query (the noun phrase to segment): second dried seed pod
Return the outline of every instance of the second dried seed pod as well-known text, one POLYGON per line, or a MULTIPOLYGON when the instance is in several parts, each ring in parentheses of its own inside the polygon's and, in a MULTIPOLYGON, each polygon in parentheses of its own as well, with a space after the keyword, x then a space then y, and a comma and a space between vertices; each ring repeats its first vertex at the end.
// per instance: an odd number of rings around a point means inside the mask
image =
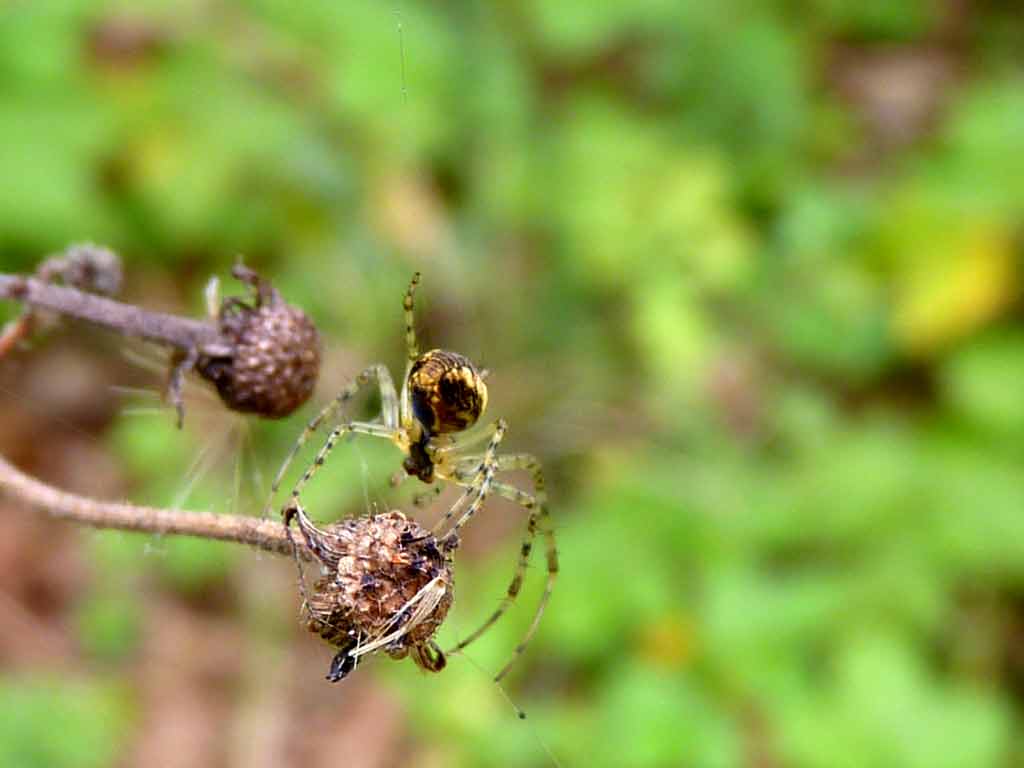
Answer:
POLYGON ((236 298, 227 298, 218 312, 219 331, 227 345, 215 353, 201 350, 195 368, 201 376, 214 384, 224 403, 233 410, 255 414, 268 418, 281 418, 290 414, 304 403, 312 393, 318 377, 320 361, 320 341, 315 326, 305 313, 284 301, 276 289, 248 268, 236 266, 233 271, 235 277, 254 286, 255 298, 251 304, 236 298))

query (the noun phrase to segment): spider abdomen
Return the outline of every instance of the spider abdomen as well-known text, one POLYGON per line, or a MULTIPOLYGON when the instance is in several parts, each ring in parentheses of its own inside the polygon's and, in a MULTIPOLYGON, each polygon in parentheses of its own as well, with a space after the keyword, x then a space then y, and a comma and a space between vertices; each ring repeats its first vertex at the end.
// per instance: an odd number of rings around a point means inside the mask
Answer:
POLYGON ((487 402, 487 389, 482 377, 473 364, 466 357, 450 351, 436 349, 425 353, 416 360, 410 371, 408 380, 411 403, 414 416, 429 434, 439 434, 463 431, 475 424, 485 410, 487 402))

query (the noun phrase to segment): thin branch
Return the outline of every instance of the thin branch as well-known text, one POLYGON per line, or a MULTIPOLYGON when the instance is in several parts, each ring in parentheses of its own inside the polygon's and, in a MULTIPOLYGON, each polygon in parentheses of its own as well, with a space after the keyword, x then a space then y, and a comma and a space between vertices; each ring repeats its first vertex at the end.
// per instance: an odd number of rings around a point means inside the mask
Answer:
POLYGON ((154 312, 66 286, 59 286, 37 278, 0 274, 0 298, 20 301, 33 307, 48 310, 94 323, 124 334, 170 345, 182 350, 226 347, 218 328, 211 323, 164 313, 154 312))
MULTIPOLYGON (((246 544, 271 553, 292 556, 293 550, 281 521, 262 518, 137 506, 132 504, 102 501, 58 490, 20 471, 0 456, 0 492, 29 505, 46 511, 55 517, 102 529, 111 529, 165 535, 181 535, 246 544)), ((297 542, 299 558, 310 561, 313 557, 305 546, 297 542)))

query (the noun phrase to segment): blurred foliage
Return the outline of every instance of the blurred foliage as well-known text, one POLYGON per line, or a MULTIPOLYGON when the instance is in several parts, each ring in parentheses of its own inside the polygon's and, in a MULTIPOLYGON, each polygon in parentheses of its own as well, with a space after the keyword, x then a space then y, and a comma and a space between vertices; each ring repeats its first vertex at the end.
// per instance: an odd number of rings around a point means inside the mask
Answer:
POLYGON ((0 684, 0 760, 3 764, 23 768, 99 768, 113 764, 117 756, 118 737, 122 735, 129 723, 130 702, 121 691, 109 686, 79 684, 51 679, 29 679, 0 684))
MULTIPOLYGON (((0 14, 0 237, 5 270, 22 269, 73 240, 101 240, 125 254, 135 297, 177 301, 198 312, 203 281, 243 253, 320 322, 332 359, 321 400, 366 361, 402 362, 399 298, 412 270, 423 269, 419 324, 428 344, 460 349, 492 370, 492 412, 509 417, 512 449, 537 451, 549 473, 563 572, 538 636, 511 676, 513 696, 531 715, 524 730, 485 679, 522 637, 531 609, 523 606, 439 676, 419 678, 405 665, 374 665, 407 698, 416 733, 458 766, 546 765, 538 736, 568 765, 926 768, 1018 765, 1024 758, 1024 473, 1024 336, 1020 327, 1024 156, 1024 21, 1011 4, 816 0, 800 3, 536 0, 524 3, 311 2, 117 3, 8 3, 0 14)), ((125 705, 101 691, 23 679, 0 688, 0 764, 109 766, 125 705), (53 717, 71 725, 52 735, 53 717)), ((247 498, 230 468, 191 487, 181 478, 223 425, 178 433, 167 415, 120 419, 105 439, 137 483, 137 501, 189 504, 227 511, 247 498)), ((101 659, 131 653, 138 613, 123 584, 155 569, 134 538, 95 536, 95 585, 78 618, 83 645, 101 659)), ((395 452, 366 441, 340 446, 331 481, 310 486, 311 509, 357 510, 388 499, 395 452)), ((460 561, 458 602, 447 632, 470 630, 504 592, 514 561, 515 535, 490 558, 460 561)), ((159 541, 156 570, 177 589, 197 593, 228 577, 238 559, 219 546, 159 541)), ((254 426, 226 450, 271 473, 302 420, 254 426)), ((536 601, 544 568, 534 565, 522 604, 536 601)))

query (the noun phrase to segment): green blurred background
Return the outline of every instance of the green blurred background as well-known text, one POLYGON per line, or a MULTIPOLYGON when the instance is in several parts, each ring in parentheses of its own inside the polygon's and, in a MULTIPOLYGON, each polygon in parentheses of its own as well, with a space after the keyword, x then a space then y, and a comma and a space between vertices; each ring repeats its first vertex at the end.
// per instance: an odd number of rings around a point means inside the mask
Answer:
MULTIPOLYGON (((165 371, 155 352, 71 323, 49 328, 0 364, 0 449, 20 465, 64 488, 140 502, 259 514, 269 479, 306 418, 369 361, 402 366, 401 295, 413 270, 423 271, 417 322, 426 345, 458 349, 492 371, 490 415, 509 419, 508 448, 536 452, 547 470, 563 570, 539 633, 508 679, 508 695, 530 715, 521 723, 490 679, 527 627, 544 578, 538 557, 515 611, 439 676, 378 658, 337 687, 322 681, 331 653, 298 627, 294 565, 233 546, 76 530, 4 501, 0 563, 0 766, 548 766, 583 766, 805 768, 951 768, 1024 765, 1024 339, 1021 270, 1024 191, 1024 12, 1012 0, 781 0, 757 2, 527 0, 519 3, 374 1, 118 3, 4 2, 0 15, 0 268, 20 272, 74 241, 101 241, 125 256, 129 301, 199 315, 208 276, 226 277, 239 253, 317 320, 325 338, 325 367, 315 402, 282 424, 257 424, 223 414, 200 384, 192 386, 184 432, 158 397, 165 371)), ((458 561, 456 608, 441 637, 464 635, 494 607, 510 578, 525 520, 520 510, 496 500, 472 526, 458 561)), ((400 455, 366 438, 341 446, 304 498, 321 521, 390 504, 411 510, 412 485, 388 487, 400 455)))

